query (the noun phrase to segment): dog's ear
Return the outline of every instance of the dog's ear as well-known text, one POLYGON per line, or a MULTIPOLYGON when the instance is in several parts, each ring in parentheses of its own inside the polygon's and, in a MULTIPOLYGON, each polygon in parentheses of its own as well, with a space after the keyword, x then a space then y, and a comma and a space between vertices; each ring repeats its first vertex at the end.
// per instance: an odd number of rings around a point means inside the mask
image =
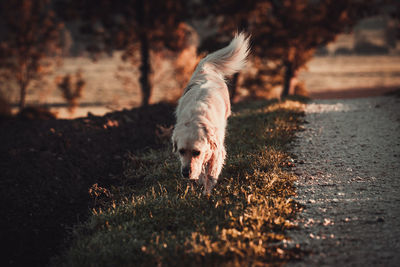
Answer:
POLYGON ((216 131, 215 127, 211 126, 210 125, 205 123, 201 123, 201 125, 205 132, 208 143, 210 144, 211 150, 216 150, 218 146, 218 142, 216 136, 216 131))

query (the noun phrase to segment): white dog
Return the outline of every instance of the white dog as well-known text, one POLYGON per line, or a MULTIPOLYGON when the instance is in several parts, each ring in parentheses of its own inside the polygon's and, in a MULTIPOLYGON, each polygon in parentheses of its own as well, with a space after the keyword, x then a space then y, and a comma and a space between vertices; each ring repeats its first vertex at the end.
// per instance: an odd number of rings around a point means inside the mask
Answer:
POLYGON ((179 153, 181 164, 181 172, 183 177, 196 180, 204 186, 204 194, 209 194, 215 185, 224 163, 226 152, 224 145, 225 131, 227 123, 227 119, 231 114, 228 88, 225 82, 225 77, 233 74, 239 71, 244 67, 249 50, 249 38, 246 38, 245 34, 241 33, 234 38, 228 46, 215 52, 210 54, 200 61, 193 74, 183 94, 178 103, 176 111, 176 117, 177 121, 172 135, 173 151, 179 153))

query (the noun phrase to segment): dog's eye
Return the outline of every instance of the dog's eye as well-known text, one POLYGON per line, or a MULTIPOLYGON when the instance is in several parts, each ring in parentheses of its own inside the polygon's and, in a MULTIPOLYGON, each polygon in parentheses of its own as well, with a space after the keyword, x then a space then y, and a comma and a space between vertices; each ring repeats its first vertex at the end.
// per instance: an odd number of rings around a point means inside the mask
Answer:
POLYGON ((183 155, 185 154, 185 150, 184 149, 180 149, 179 152, 182 156, 183 155))
POLYGON ((196 150, 192 150, 194 151, 192 153, 194 157, 196 157, 200 155, 200 151, 196 150))

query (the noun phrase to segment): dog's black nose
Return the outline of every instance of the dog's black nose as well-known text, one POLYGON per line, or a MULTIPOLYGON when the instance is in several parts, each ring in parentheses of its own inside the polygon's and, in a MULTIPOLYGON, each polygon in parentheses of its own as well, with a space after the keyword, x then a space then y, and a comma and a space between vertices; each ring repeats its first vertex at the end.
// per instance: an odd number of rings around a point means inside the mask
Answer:
POLYGON ((182 176, 186 178, 188 178, 190 174, 190 169, 188 168, 183 168, 181 172, 182 172, 182 176))

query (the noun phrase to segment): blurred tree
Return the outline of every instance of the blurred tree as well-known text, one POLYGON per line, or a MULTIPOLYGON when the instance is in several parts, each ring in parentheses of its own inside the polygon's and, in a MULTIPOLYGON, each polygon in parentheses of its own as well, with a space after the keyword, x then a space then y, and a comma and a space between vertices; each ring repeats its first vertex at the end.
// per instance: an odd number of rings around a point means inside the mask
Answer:
MULTIPOLYGON (((316 49, 334 40, 339 33, 348 30, 362 17, 368 14, 384 0, 373 0, 369 1, 351 0, 257 0, 244 2, 236 0, 221 0, 217 1, 203 0, 208 4, 204 6, 215 16, 211 23, 217 24, 222 34, 231 33, 236 30, 245 29, 252 35, 252 53, 254 57, 253 64, 257 70, 254 79, 246 81, 246 86, 253 88, 256 84, 268 82, 270 87, 280 83, 283 88, 280 96, 284 97, 295 90, 298 71, 311 59, 316 49)), ((208 12, 202 11, 201 15, 205 16, 208 12)))
POLYGON ((90 46, 89 49, 93 52, 106 51, 110 52, 116 49, 124 49, 123 60, 129 60, 133 63, 140 61, 139 69, 141 74, 139 80, 141 86, 142 96, 142 105, 147 105, 149 104, 152 91, 151 76, 152 71, 151 66, 150 51, 158 51, 164 48, 176 51, 180 49, 184 46, 184 33, 182 25, 188 14, 188 3, 184 0, 121 0, 117 1, 105 0, 97 0, 75 1, 61 0, 58 4, 58 8, 68 19, 82 19, 84 24, 82 28, 83 32, 97 37, 101 42, 90 46), (135 58, 136 53, 139 49, 140 59, 135 58))
POLYGON ((25 105, 26 94, 32 81, 40 79, 51 70, 54 57, 61 52, 59 39, 60 35, 60 31, 63 25, 56 20, 54 13, 51 9, 50 4, 50 0, 15 0, 11 1, 5 0, 0 0, 0 21, 2 25, 2 35, 0 41, 0 58, 1 78, 11 82, 15 82, 19 90, 19 108, 23 109, 25 105))
POLYGON ((58 87, 61 91, 64 98, 67 102, 68 106, 68 110, 70 114, 74 114, 73 113, 78 104, 78 99, 82 96, 82 92, 84 87, 86 83, 83 78, 81 73, 82 72, 78 70, 73 77, 71 74, 66 74, 65 76, 61 77, 57 77, 56 82, 58 87))
MULTIPOLYGON (((245 31, 243 32, 248 32, 248 20, 256 6, 262 0, 250 0, 246 1, 236 0, 204 0, 198 3, 195 14, 197 18, 203 19, 207 19, 213 27, 217 26, 217 31, 213 34, 209 35, 205 38, 203 40, 199 48, 199 52, 203 52, 210 53, 229 44, 235 33, 245 31)), ((237 93, 239 84, 240 72, 233 75, 228 85, 231 101, 233 101, 237 93)))
POLYGON ((275 73, 281 73, 283 87, 281 97, 286 97, 290 92, 294 92, 294 89, 297 83, 297 76, 298 72, 312 57, 316 49, 334 40, 338 34, 349 29, 357 20, 364 6, 361 1, 353 0, 326 0, 322 1, 300 0, 283 0, 281 1, 271 0, 261 3, 255 10, 253 18, 250 22, 255 45, 253 49, 255 54, 261 58, 266 58, 276 62, 276 66, 280 71, 275 73))

